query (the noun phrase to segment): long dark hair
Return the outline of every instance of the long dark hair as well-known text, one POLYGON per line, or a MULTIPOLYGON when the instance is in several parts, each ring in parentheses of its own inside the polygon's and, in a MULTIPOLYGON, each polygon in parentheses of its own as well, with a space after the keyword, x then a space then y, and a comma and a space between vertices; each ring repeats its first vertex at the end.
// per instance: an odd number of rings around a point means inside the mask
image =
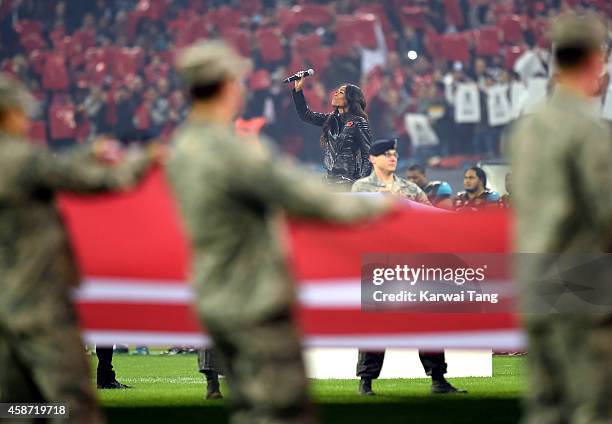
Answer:
MULTIPOLYGON (((368 116, 365 111, 367 104, 361 88, 356 85, 350 84, 341 84, 345 86, 345 111, 364 118, 364 119, 368 120, 368 116)), ((323 131, 320 140, 321 147, 324 148, 328 141, 328 132, 331 121, 334 116, 334 112, 328 116, 328 117, 323 126, 323 131)))
POLYGON ((483 188, 486 189, 487 183, 487 177, 485 172, 482 168, 475 166, 469 168, 464 172, 464 176, 469 170, 474 171, 477 177, 483 184, 483 188))

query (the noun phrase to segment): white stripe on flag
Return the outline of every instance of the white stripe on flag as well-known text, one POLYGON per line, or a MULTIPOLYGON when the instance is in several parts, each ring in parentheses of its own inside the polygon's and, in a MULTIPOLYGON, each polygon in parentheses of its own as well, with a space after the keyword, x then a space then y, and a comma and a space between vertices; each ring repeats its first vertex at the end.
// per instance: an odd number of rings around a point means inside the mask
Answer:
POLYGON ((190 285, 182 282, 166 283, 168 282, 160 283, 150 280, 112 279, 108 278, 102 279, 94 278, 85 280, 83 285, 77 291, 77 300, 83 302, 105 302, 128 303, 149 303, 182 304, 190 303, 192 298, 192 290, 190 285))
MULTIPOLYGON (((172 281, 159 282, 154 280, 117 279, 109 278, 87 278, 76 294, 78 301, 85 302, 102 302, 148 304, 158 303, 167 304, 188 304, 192 301, 193 291, 190 284, 178 281, 172 281)), ((361 283, 359 278, 351 278, 347 279, 327 279, 304 281, 298 284, 298 296, 301 306, 324 309, 357 309, 361 307, 361 283)), ((512 281, 497 281, 495 285, 489 284, 488 289, 494 288, 501 298, 513 296, 514 292, 512 281)))
MULTIPOLYGON (((152 303, 175 304, 189 304, 192 299, 193 291, 190 284, 181 282, 165 282, 161 283, 150 280, 139 280, 102 278, 87 278, 76 293, 77 300, 83 302, 103 302, 148 304, 152 303)), ((299 285, 299 300, 302 305, 308 307, 331 308, 360 308, 361 302, 360 280, 356 279, 339 280, 319 280, 315 283, 305 283, 299 285)))
MULTIPOLYGON (((352 335, 348 336, 338 335, 314 336, 305 336, 304 341, 304 347, 349 348, 380 349, 391 348, 410 348, 433 349, 458 348, 493 349, 520 349, 525 346, 525 339, 519 329, 513 330, 431 333, 387 335, 382 336, 364 335, 352 335)), ((108 331, 86 330, 84 334, 86 343, 103 345, 122 344, 176 345, 202 346, 210 343, 207 335, 196 333, 152 332, 140 331, 122 331, 118 330, 108 331)))

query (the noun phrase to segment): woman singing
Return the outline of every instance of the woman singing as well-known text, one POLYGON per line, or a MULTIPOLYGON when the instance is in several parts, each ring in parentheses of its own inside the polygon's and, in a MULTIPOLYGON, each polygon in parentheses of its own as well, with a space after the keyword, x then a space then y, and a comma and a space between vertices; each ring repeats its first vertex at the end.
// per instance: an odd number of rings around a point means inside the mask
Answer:
POLYGON ((371 164, 368 159, 371 137, 367 114, 365 113, 366 103, 363 93, 358 86, 350 84, 343 84, 335 92, 332 101, 333 112, 328 114, 313 112, 307 106, 302 89, 304 78, 295 81, 293 97, 297 112, 302 121, 324 128, 319 141, 324 152, 324 166, 327 171, 326 179, 329 184, 336 186, 339 191, 350 191, 352 183, 358 179, 369 175, 371 171, 371 164))

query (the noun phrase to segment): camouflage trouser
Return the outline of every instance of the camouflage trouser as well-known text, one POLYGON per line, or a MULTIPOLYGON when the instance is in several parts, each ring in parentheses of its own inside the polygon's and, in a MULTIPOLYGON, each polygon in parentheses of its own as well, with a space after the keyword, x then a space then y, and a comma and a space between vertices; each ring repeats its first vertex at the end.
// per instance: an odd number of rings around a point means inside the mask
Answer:
POLYGON ((204 373, 208 371, 213 371, 219 374, 223 374, 221 366, 219 362, 218 354, 214 348, 208 348, 204 349, 198 349, 198 366, 199 372, 204 373))
MULTIPOLYGON (((62 293, 54 287, 55 281, 41 281, 39 292, 31 292, 24 298, 11 299, 12 293, 4 293, 8 299, 4 306, 0 305, 0 402, 63 402, 68 404, 70 420, 60 419, 56 422, 97 424, 103 422, 98 406, 90 375, 90 365, 86 356, 73 307, 67 293, 62 293)), ((19 423, 28 422, 19 419, 19 423)))
POLYGON ((523 424, 551 424, 566 423, 570 424, 607 423, 612 422, 612 316, 594 318, 580 315, 561 315, 527 319, 525 323, 528 337, 528 349, 527 362, 528 366, 529 394, 526 400, 526 412, 523 424))
POLYGON ((315 423, 308 398, 307 381, 301 351, 301 343, 291 315, 287 313, 281 316, 261 322, 246 322, 237 326, 213 325, 218 320, 205 320, 209 333, 212 338, 231 393, 232 414, 230 420, 231 424, 268 424, 315 423))

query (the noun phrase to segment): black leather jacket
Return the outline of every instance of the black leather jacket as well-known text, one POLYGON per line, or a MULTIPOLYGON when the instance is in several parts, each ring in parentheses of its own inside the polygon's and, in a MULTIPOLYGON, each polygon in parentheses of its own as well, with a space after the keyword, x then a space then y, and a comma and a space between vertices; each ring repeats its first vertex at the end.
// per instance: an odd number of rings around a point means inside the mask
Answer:
POLYGON ((329 116, 332 115, 328 133, 328 142, 324 149, 324 166, 329 176, 342 178, 353 181, 370 175, 372 166, 368 159, 370 146, 372 142, 368 121, 364 118, 348 112, 343 114, 336 112, 329 114, 314 112, 308 108, 302 91, 297 92, 293 89, 293 97, 297 113, 302 121, 322 127, 329 116))

